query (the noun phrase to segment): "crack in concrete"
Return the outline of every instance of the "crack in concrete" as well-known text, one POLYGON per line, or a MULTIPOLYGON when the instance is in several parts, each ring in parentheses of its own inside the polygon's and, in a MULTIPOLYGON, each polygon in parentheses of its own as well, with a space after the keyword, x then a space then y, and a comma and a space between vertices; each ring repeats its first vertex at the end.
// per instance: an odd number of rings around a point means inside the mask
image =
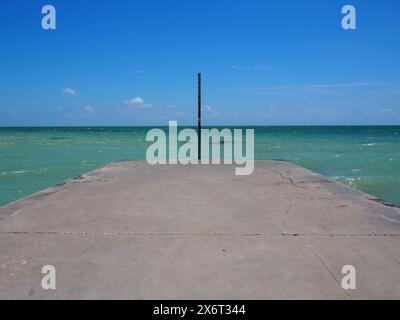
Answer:
POLYGON ((146 233, 124 232, 73 232, 43 231, 45 232, 35 231, 31 232, 25 231, 1 231, 0 235, 51 235, 74 236, 255 236, 269 236, 280 237, 278 236, 287 237, 400 237, 400 234, 381 234, 377 233, 355 234, 311 234, 289 233, 146 233))
POLYGON ((323 234, 311 234, 291 233, 283 233, 279 234, 270 234, 276 236, 278 235, 281 236, 304 237, 400 237, 400 234, 394 233, 387 233, 389 234, 383 233, 358 233, 360 234, 355 233, 329 234, 331 233, 323 234))
POLYGON ((283 179, 290 181, 290 182, 293 186, 297 188, 306 189, 306 187, 299 186, 293 182, 295 181, 292 180, 292 178, 284 176, 282 173, 279 173, 280 177, 283 179))
POLYGON ((338 280, 333 273, 324 262, 322 258, 320 257, 310 249, 308 247, 308 249, 311 253, 321 264, 335 281, 344 293, 348 299, 352 299, 351 297, 345 289, 344 291, 344 289, 338 280))
POLYGON ((292 206, 292 198, 290 197, 288 198, 289 202, 288 207, 285 213, 283 218, 282 233, 286 233, 286 229, 289 215, 290 210, 292 206))

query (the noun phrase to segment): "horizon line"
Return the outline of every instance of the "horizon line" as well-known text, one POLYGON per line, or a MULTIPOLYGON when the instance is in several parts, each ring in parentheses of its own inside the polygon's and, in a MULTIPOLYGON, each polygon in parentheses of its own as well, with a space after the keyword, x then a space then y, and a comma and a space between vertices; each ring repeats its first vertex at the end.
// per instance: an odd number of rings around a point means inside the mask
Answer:
MULTIPOLYGON (((291 124, 278 124, 264 125, 256 124, 258 125, 244 124, 211 124, 207 125, 203 125, 202 127, 235 127, 233 126, 242 127, 255 127, 253 128, 262 127, 383 127, 400 126, 400 124, 291 124)), ((33 125, 13 126, 0 126, 0 129, 17 128, 108 128, 123 127, 127 128, 132 127, 167 127, 170 125, 167 124, 163 125, 43 125, 37 126, 33 125)), ((197 128, 197 125, 193 124, 181 124, 177 127, 192 127, 197 128)))

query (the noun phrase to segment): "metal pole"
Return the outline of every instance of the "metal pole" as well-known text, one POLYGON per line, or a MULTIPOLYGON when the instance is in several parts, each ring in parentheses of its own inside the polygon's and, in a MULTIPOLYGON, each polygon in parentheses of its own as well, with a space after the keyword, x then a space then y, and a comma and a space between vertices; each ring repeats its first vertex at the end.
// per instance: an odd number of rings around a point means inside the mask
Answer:
POLYGON ((198 159, 200 162, 201 158, 201 73, 198 73, 198 159))

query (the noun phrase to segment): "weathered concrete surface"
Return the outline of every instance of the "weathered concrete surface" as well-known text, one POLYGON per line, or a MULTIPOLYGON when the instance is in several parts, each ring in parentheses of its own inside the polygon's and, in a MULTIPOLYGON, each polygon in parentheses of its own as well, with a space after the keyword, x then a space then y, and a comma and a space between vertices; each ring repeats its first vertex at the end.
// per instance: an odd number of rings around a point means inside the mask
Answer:
POLYGON ((373 200, 372 196, 359 192, 300 167, 285 162, 273 161, 258 161, 253 175, 244 177, 234 176, 234 166, 223 165, 209 166, 149 166, 145 162, 123 161, 105 167, 0 208, 0 299, 101 299, 105 298, 142 299, 347 299, 400 299, 400 209, 386 206, 373 200), (57 290, 44 291, 41 287, 41 268, 45 265, 54 265, 57 271, 57 290), (357 271, 357 290, 345 291, 339 286, 342 278, 341 270, 344 265, 354 265, 357 271))

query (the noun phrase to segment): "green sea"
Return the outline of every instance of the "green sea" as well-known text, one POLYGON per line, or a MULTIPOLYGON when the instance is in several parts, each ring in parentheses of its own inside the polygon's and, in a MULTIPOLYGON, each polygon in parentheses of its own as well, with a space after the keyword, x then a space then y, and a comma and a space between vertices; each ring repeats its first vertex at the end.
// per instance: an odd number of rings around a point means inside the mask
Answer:
MULTIPOLYGON (((78 127, 64 128, 0 128, 0 206, 103 165, 115 160, 128 159, 145 159, 146 150, 150 143, 145 138, 150 127, 78 127)), ((280 159, 290 161, 364 191, 390 202, 400 205, 400 126, 378 126, 272 127, 255 127, 255 158, 259 160, 266 159, 280 159)))

